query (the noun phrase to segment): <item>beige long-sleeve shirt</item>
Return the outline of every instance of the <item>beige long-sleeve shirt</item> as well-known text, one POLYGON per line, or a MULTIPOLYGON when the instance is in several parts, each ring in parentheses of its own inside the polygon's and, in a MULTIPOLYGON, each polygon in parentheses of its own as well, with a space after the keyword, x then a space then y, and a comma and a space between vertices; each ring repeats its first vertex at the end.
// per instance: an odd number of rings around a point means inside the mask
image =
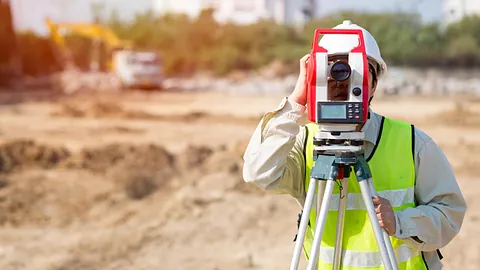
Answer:
MULTIPOLYGON (((442 150, 438 146, 428 135, 415 127, 415 170, 416 176, 415 199, 419 205, 415 208, 408 208, 401 211, 395 211, 396 221, 396 232, 395 237, 405 240, 409 247, 424 252, 424 258, 430 270, 443 268, 437 250, 448 244, 458 233, 462 225, 466 210, 466 203, 458 185, 452 169, 442 150)), ((304 176, 305 164, 303 149, 305 137, 305 128, 300 126, 298 121, 305 111, 306 107, 284 98, 278 108, 265 114, 252 136, 244 155, 244 162, 243 175, 245 181, 253 183, 262 189, 276 193, 292 195, 302 207, 305 200, 304 176)), ((370 116, 362 130, 365 134, 365 155, 369 156, 376 143, 382 117, 370 110, 370 116)))

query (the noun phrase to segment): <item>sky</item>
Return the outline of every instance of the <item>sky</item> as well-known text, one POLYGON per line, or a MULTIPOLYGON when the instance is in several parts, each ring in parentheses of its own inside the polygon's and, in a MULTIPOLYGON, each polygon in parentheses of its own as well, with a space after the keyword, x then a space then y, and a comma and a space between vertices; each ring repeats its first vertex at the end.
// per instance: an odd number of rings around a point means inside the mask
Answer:
MULTIPOLYGON (((152 0, 12 0, 15 23, 16 27, 20 29, 31 29, 38 33, 43 34, 47 33, 44 21, 47 16, 51 17, 55 21, 84 22, 89 22, 92 18, 90 6, 92 2, 100 2, 104 4, 107 11, 116 8, 122 19, 131 19, 135 13, 145 11, 152 7, 152 0)), ((420 13, 425 22, 436 21, 441 20, 443 0, 360 0, 342 0, 338 1, 326 0, 318 0, 319 15, 324 15, 329 13, 347 9, 359 11, 367 11, 374 12, 403 10, 404 11, 416 11, 420 13)))
POLYGON ((336 1, 328 0, 317 0, 319 6, 320 14, 326 14, 344 9, 352 9, 358 11, 380 12, 385 11, 413 11, 421 14, 424 22, 438 21, 442 19, 443 4, 444 0, 340 0, 336 1))
POLYGON ((105 10, 110 10, 115 7, 118 11, 121 18, 127 19, 132 18, 135 13, 148 10, 152 4, 152 0, 11 0, 15 26, 20 29, 31 29, 38 33, 42 34, 46 33, 45 17, 50 17, 53 21, 72 22, 88 22, 92 20, 91 3, 98 2, 105 4, 105 10))

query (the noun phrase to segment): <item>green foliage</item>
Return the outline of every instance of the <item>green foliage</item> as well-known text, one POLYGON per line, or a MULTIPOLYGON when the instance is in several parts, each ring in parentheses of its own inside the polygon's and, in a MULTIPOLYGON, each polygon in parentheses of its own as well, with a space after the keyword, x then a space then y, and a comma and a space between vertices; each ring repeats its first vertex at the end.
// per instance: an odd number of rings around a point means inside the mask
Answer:
MULTIPOLYGON (((383 56, 389 65, 417 66, 471 66, 480 64, 480 17, 475 16, 467 17, 461 21, 444 28, 437 24, 422 24, 419 15, 390 13, 379 14, 346 12, 335 14, 312 21, 301 28, 295 28, 264 20, 250 25, 220 24, 215 21, 212 10, 205 10, 195 19, 179 14, 169 14, 157 16, 151 12, 136 15, 134 20, 127 22, 121 21, 116 12, 112 12, 107 20, 101 22, 113 30, 122 39, 131 40, 137 48, 157 51, 162 55, 164 67, 168 75, 178 76, 191 74, 200 70, 209 71, 221 76, 235 70, 257 70, 276 60, 297 68, 299 59, 310 51, 314 30, 318 28, 330 28, 347 19, 368 29, 377 40, 383 56)), ((28 74, 40 74, 51 71, 57 62, 53 51, 57 49, 47 40, 29 34, 22 34, 25 69, 28 74)), ((87 70, 91 53, 91 41, 82 38, 72 37, 67 42, 77 64, 87 70)))
POLYGON ((347 19, 368 29, 378 42, 383 56, 389 65, 416 66, 470 66, 480 63, 479 53, 477 49, 480 45, 480 17, 473 16, 444 28, 437 24, 423 24, 418 14, 392 13, 373 14, 348 11, 330 15, 307 23, 302 29, 296 29, 288 26, 276 24, 270 21, 261 21, 252 25, 216 24, 211 10, 206 10, 196 19, 190 19, 182 15, 168 15, 157 17, 150 13, 138 15, 132 24, 124 24, 117 20, 109 20, 108 25, 124 38, 133 40, 136 45, 156 50, 163 55, 166 69, 169 74, 187 74, 200 70, 208 70, 220 75, 236 70, 253 70, 261 68, 274 60, 279 60, 296 68, 299 59, 310 51, 313 34, 316 28, 330 28, 347 19))

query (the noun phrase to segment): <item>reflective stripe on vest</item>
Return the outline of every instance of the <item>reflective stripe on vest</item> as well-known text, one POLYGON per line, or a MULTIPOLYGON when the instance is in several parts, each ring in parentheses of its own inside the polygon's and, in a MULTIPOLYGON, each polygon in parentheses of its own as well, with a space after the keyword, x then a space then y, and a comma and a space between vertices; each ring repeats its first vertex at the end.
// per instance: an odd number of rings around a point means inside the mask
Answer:
MULTIPOLYGON (((379 252, 361 252, 350 250, 344 250, 342 255, 343 259, 342 265, 345 267, 351 267, 372 268, 382 266, 383 264, 381 256, 379 252)), ((405 244, 404 244, 397 247, 396 251, 397 257, 397 263, 404 263, 411 259, 411 249, 405 244)), ((334 260, 334 248, 325 247, 321 247, 319 254, 320 260, 333 264, 334 260)))
MULTIPOLYGON (((410 124, 385 118, 383 118, 377 141, 372 154, 367 159, 372 175, 373 184, 379 195, 389 200, 396 211, 409 207, 415 207, 414 195, 415 175, 415 169, 412 151, 412 128, 410 124)), ((384 269, 377 243, 368 216, 358 183, 354 174, 350 174, 348 181, 347 207, 344 220, 342 269, 346 270, 375 269, 384 269)), ((322 238, 319 259, 319 269, 331 269, 333 262, 333 252, 335 244, 336 234, 337 214, 340 195, 339 185, 335 185, 322 238)), ((399 269, 405 270, 414 269, 427 269, 421 254, 409 248, 404 241, 394 237, 390 237, 399 265, 399 269)), ((305 146, 306 169, 305 182, 305 191, 307 191, 310 180, 310 171, 313 165, 313 138, 317 129, 317 124, 311 123, 306 125, 308 132, 307 140, 305 146)), ((304 249, 307 260, 310 253, 315 226, 316 210, 313 206, 310 215, 310 226, 307 230, 304 245, 304 249)))
MULTIPOLYGON (((408 189, 391 190, 387 190, 378 192, 378 196, 385 198, 389 198, 390 203, 394 208, 398 208, 414 200, 414 188, 406 188, 408 189)), ((346 210, 366 210, 366 207, 362 197, 361 193, 348 193, 347 196, 347 201, 346 210)), ((332 194, 332 196, 329 205, 329 211, 338 211, 340 196, 340 194, 332 194)), ((312 207, 316 207, 317 203, 315 196, 312 207)))

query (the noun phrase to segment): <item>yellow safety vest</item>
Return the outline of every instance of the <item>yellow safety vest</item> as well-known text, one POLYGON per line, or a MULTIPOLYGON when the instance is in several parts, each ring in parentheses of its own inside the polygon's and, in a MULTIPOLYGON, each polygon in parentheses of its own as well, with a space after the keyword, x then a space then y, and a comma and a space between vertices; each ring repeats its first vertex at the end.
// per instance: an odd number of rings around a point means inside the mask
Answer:
MULTIPOLYGON (((407 123, 386 118, 382 118, 381 126, 376 145, 370 156, 366 158, 372 174, 372 180, 375 188, 379 195, 389 200, 394 210, 398 210, 416 206, 414 198, 415 170, 413 151, 413 126, 407 123)), ((377 243, 355 175, 351 173, 348 182, 347 208, 345 212, 344 224, 342 269, 347 270, 384 269, 377 243)), ((322 238, 319 257, 319 269, 332 269, 334 257, 334 249, 336 237, 336 228, 340 190, 339 185, 335 185, 322 238)), ((412 269, 419 270, 427 268, 421 252, 417 252, 409 248, 404 241, 391 236, 390 238, 397 257, 397 261, 400 270, 412 269)), ((318 126, 314 122, 306 125, 308 134, 305 146, 306 169, 305 182, 306 180, 305 191, 307 192, 310 179, 310 171, 313 165, 313 139, 318 126)), ((304 242, 304 249, 307 259, 310 253, 315 227, 316 213, 313 204, 310 216, 310 224, 307 230, 304 242)))

